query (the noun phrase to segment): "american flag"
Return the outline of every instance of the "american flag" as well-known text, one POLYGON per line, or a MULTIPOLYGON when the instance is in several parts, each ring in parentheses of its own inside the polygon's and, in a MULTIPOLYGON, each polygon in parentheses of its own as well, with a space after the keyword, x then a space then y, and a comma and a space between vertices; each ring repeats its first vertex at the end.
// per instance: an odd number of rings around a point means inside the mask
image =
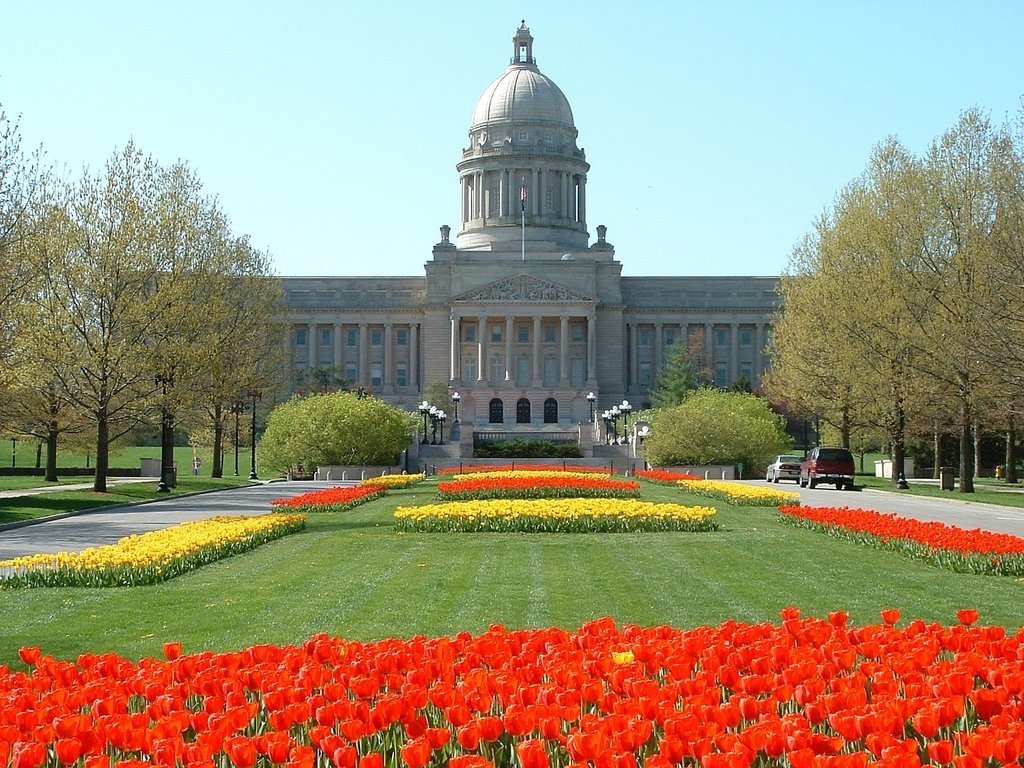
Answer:
POLYGON ((527 189, 524 185, 520 191, 521 207, 524 212, 525 210, 527 198, 527 189))

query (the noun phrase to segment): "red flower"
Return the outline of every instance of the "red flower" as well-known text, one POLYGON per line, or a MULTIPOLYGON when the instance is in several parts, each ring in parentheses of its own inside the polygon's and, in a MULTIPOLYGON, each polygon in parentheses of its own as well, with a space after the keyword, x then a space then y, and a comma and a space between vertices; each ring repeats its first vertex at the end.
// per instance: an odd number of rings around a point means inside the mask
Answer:
POLYGON ((891 608, 887 609, 883 609, 880 613, 882 618, 885 623, 891 626, 895 625, 899 620, 901 613, 899 609, 891 608))
POLYGON ((948 740, 940 740, 929 742, 926 747, 929 758, 936 763, 944 764, 948 764, 952 762, 954 754, 954 746, 952 742, 948 740))
POLYGON ((549 768, 549 757, 544 742, 539 739, 531 739, 516 744, 516 750, 521 768, 549 768))
POLYGON ((258 753, 254 740, 244 736, 235 736, 225 741, 224 746, 224 751, 232 763, 237 768, 252 768, 255 764, 257 759, 258 753))
POLYGON ((400 750, 402 759, 409 768, 423 768, 430 761, 431 751, 429 743, 424 739, 418 739, 409 741, 402 745, 400 750))
POLYGON ((172 661, 179 658, 182 655, 183 647, 181 642, 165 642, 162 647, 162 650, 165 658, 172 661))
POLYGON ((956 612, 957 619, 963 626, 969 626, 977 622, 979 617, 979 612, 974 609, 961 609, 956 612))
POLYGON ((38 663, 41 657, 41 650, 39 646, 28 646, 19 649, 19 656, 26 665, 33 666, 38 663))

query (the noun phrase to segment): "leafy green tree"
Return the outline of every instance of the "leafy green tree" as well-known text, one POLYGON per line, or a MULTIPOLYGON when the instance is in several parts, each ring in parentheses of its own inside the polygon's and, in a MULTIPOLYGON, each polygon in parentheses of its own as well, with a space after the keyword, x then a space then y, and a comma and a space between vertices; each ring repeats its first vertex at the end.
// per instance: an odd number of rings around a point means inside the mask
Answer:
POLYGON ((692 393, 678 406, 650 411, 650 433, 644 443, 644 453, 649 464, 660 466, 682 465, 733 464, 741 463, 751 468, 764 468, 775 455, 791 449, 792 439, 786 434, 784 419, 770 410, 766 401, 752 394, 727 392, 706 388, 692 393))
POLYGON ((266 429, 259 447, 262 465, 272 470, 281 472, 327 465, 395 465, 402 451, 411 443, 415 427, 414 417, 373 397, 362 397, 350 392, 336 392, 294 398, 276 407, 269 416, 266 429))
POLYGON ((678 339, 668 350, 662 368, 658 371, 655 387, 651 394, 651 400, 654 407, 663 408, 671 407, 682 403, 688 394, 698 389, 707 383, 706 375, 698 368, 698 361, 701 351, 690 347, 683 339, 678 339))

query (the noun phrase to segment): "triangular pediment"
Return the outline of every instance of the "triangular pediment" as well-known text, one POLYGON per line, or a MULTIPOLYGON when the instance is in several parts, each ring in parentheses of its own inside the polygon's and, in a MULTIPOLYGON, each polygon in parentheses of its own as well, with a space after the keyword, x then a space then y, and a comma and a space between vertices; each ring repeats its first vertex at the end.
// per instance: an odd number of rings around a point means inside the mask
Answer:
POLYGON ((518 303, 529 302, 543 303, 558 302, 593 302, 594 298, 564 286, 534 277, 524 272, 482 286, 453 298, 452 302, 514 302, 518 303))

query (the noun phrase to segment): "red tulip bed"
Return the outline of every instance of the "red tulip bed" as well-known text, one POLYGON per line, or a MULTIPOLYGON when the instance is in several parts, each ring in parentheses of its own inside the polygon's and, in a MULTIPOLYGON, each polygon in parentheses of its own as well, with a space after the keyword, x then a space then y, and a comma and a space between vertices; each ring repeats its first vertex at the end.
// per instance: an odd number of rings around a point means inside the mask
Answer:
POLYGON ((362 485, 349 487, 335 487, 287 498, 272 499, 271 505, 276 508, 285 507, 303 513, 334 512, 340 512, 380 497, 386 494, 387 487, 380 485, 362 485))
POLYGON ((619 626, 604 618, 573 631, 551 628, 512 631, 496 625, 480 635, 357 642, 320 634, 297 646, 256 645, 237 652, 183 654, 179 643, 165 644, 165 658, 130 661, 113 654, 84 654, 69 662, 43 655, 38 647, 21 649, 27 672, 0 667, 0 766, 15 768, 178 768, 419 768, 448 765, 457 768, 670 768, 848 768, 942 766, 981 768, 1018 764, 1024 747, 1024 630, 1009 635, 1002 627, 975 626, 977 611, 958 611, 959 624, 949 626, 914 620, 900 627, 898 610, 883 611, 883 623, 850 627, 843 611, 812 619, 788 607, 777 624, 732 622, 697 628, 619 626))
POLYGON ((784 520, 842 539, 886 549, 961 573, 1024 576, 1024 539, 1009 534, 995 533, 978 529, 968 530, 934 521, 924 521, 866 510, 834 507, 814 508, 795 506, 783 506, 779 508, 784 520))

